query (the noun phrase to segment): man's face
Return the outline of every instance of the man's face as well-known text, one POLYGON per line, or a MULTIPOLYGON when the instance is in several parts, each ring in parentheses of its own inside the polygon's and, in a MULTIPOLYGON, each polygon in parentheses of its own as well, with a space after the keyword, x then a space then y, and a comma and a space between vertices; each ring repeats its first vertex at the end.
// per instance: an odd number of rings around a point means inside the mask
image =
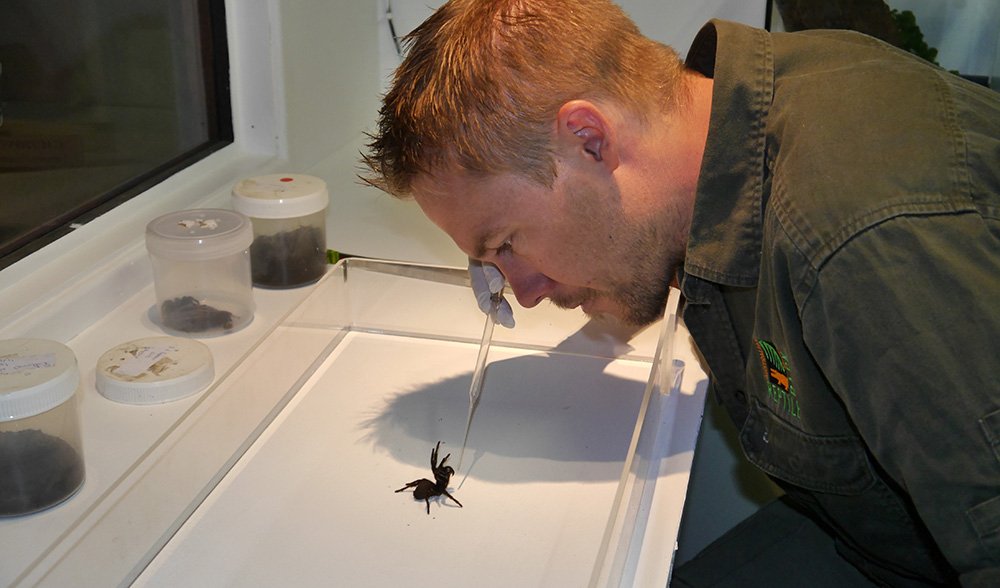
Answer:
POLYGON ((670 281, 681 259, 685 237, 642 206, 630 205, 622 183, 612 177, 564 167, 550 189, 512 173, 482 179, 465 174, 420 177, 414 184, 414 197, 426 215, 452 238, 468 256, 496 265, 505 276, 520 305, 531 308, 547 297, 562 308, 581 307, 589 315, 610 314, 630 324, 645 325, 661 317, 670 281))

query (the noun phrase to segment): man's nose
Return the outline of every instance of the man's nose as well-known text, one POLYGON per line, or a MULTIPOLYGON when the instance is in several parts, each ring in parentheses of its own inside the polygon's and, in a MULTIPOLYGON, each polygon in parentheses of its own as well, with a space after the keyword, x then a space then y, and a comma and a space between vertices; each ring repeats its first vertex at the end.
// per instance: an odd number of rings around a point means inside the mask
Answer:
POLYGON ((518 302, 522 307, 530 308, 535 306, 550 295, 554 288, 555 282, 543 274, 524 263, 515 261, 493 261, 504 275, 518 302))

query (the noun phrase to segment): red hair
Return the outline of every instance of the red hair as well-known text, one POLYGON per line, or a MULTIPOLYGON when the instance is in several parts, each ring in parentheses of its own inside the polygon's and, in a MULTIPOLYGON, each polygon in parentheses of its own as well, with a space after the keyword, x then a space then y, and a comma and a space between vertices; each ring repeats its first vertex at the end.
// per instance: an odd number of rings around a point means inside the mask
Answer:
POLYGON ((548 187, 556 176, 550 143, 559 107, 573 98, 616 103, 640 118, 668 109, 677 102, 683 65, 673 49, 644 37, 625 13, 609 0, 450 0, 404 39, 408 51, 380 108, 377 131, 371 135, 363 161, 372 174, 362 180, 398 197, 409 195, 414 177, 444 169, 457 169, 471 174, 492 175, 508 172, 520 174, 548 187))

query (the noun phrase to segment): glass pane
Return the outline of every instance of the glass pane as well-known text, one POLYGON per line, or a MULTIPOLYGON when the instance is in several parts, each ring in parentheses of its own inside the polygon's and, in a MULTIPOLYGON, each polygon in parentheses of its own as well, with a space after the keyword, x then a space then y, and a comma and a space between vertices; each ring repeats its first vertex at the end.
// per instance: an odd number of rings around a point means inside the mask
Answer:
POLYGON ((852 29, 874 36, 917 55, 975 82, 997 89, 998 64, 1000 55, 1000 4, 994 0, 964 0, 960 2, 942 2, 938 0, 828 0, 824 2, 810 2, 802 0, 771 0, 769 29, 776 31, 794 31, 808 29, 852 29))
POLYGON ((0 21, 0 253, 0 268, 71 230, 71 224, 85 222, 232 139, 228 92, 216 75, 228 76, 223 3, 215 0, 5 0, 0 21))

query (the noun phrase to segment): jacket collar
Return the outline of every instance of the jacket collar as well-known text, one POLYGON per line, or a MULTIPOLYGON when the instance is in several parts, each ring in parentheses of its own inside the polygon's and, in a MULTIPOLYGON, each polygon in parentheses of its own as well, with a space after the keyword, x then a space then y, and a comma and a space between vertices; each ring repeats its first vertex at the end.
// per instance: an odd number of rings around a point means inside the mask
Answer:
POLYGON ((765 154, 766 122, 773 92, 773 58, 770 34, 765 31, 725 21, 712 20, 700 31, 689 50, 686 65, 714 79, 712 107, 708 137, 699 177, 694 212, 683 273, 724 285, 749 287, 756 285, 761 257, 762 219, 766 177, 765 154))

